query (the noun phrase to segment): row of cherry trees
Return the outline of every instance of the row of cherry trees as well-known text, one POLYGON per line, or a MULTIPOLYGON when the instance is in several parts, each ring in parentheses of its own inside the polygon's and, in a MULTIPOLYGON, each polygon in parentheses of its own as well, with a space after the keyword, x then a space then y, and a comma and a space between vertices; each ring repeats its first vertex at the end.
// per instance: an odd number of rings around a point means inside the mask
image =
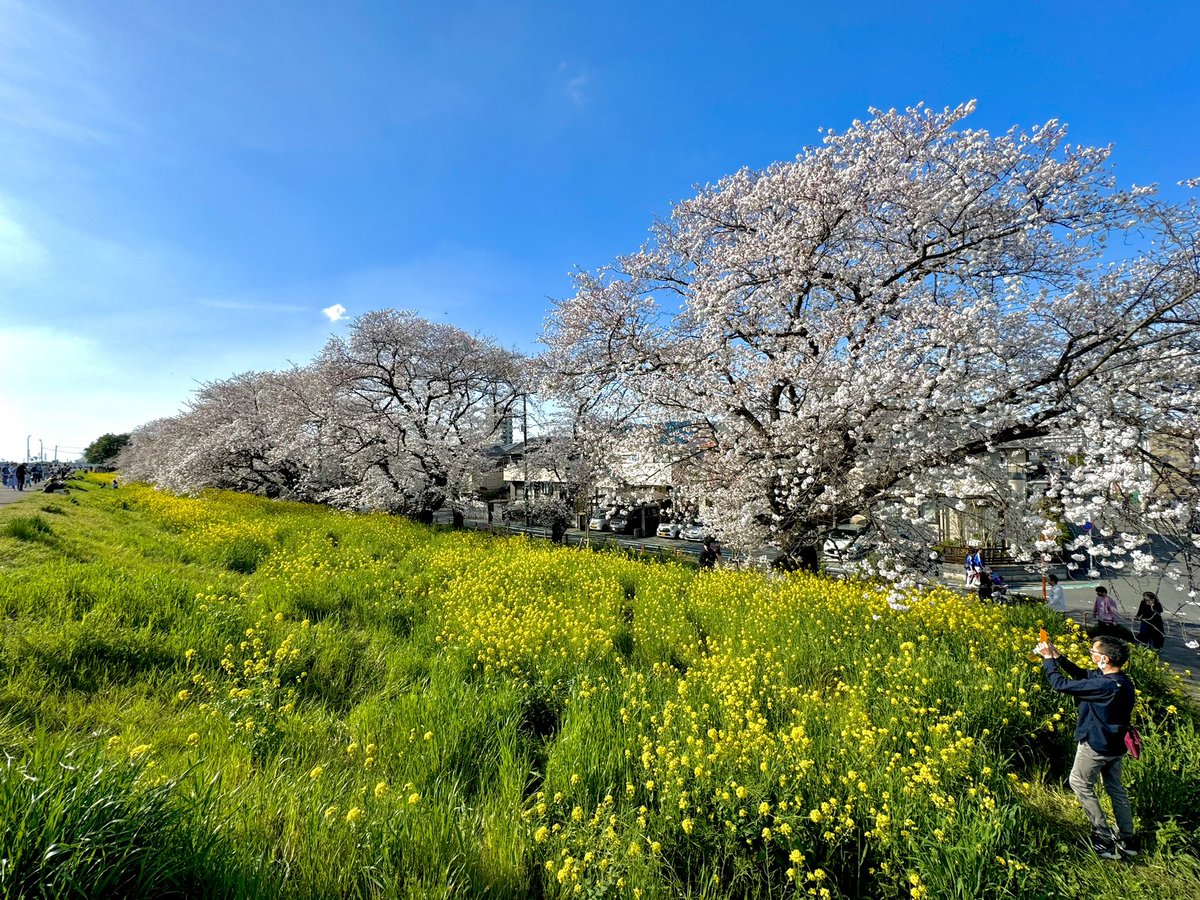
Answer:
POLYGON ((920 514, 932 501, 993 495, 1006 506, 1008 539, 1020 548, 1046 550, 1061 521, 1096 523, 1076 548, 1084 558, 1142 566, 1145 534, 1177 534, 1188 551, 1200 509, 1195 473, 1200 466, 1200 231, 1196 203, 1169 203, 1151 188, 1117 188, 1106 148, 1071 147, 1059 122, 998 135, 964 127, 972 104, 953 109, 879 112, 784 163, 731 175, 676 206, 642 249, 592 273, 577 274, 575 295, 556 304, 537 358, 524 361, 489 341, 390 310, 366 314, 308 368, 240 376, 203 387, 184 416, 153 423, 136 434, 124 461, 131 474, 182 490, 212 484, 422 515, 464 494, 504 415, 531 390, 545 401, 553 449, 538 465, 555 472, 570 498, 585 496, 624 443, 671 458, 678 486, 711 502, 713 523, 730 543, 750 546, 771 540, 793 555, 824 528, 857 514, 873 519, 886 543, 880 573, 903 579, 927 555, 932 537, 920 514), (991 450, 1020 442, 1076 447, 1051 473, 1050 494, 1026 508, 1011 498, 991 450))
POLYGON ((407 311, 381 310, 359 317, 346 339, 333 339, 313 363, 281 372, 252 372, 204 385, 181 415, 153 422, 136 432, 121 461, 128 476, 186 493, 204 487, 220 487, 364 509, 380 509, 428 520, 434 511, 471 493, 486 449, 493 444, 525 387, 525 361, 518 355, 455 327, 428 322, 407 311))

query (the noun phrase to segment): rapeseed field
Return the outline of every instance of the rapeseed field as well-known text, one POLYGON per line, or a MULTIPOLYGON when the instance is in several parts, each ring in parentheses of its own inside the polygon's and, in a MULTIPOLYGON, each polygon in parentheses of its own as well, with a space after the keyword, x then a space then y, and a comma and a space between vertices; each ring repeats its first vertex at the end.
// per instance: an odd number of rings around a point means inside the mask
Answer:
POLYGON ((1082 665, 1088 644, 1078 625, 1040 607, 995 608, 943 589, 896 599, 875 585, 810 576, 706 571, 514 538, 432 529, 383 515, 361 515, 222 492, 180 498, 137 485, 110 490, 97 479, 77 481, 68 497, 38 495, 0 511, 0 743, 7 757, 0 794, 0 888, 6 896, 827 898, 1072 897, 1125 896, 1200 897, 1200 713, 1170 671, 1139 649, 1129 668, 1141 691, 1136 716, 1147 751, 1125 774, 1149 852, 1132 865, 1092 858, 1082 815, 1065 785, 1075 719, 1074 705, 1049 691, 1030 651, 1042 626, 1082 665))

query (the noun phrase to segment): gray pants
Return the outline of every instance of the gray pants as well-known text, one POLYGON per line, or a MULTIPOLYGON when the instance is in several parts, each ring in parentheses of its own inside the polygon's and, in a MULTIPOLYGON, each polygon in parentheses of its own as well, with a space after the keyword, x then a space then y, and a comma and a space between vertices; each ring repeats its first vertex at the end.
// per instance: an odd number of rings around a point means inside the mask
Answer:
POLYGON ((1094 831, 1107 831, 1109 826, 1095 794, 1094 786, 1098 776, 1102 777, 1105 789, 1111 800, 1118 829, 1122 837, 1128 837, 1134 834, 1133 818, 1129 801, 1121 780, 1123 755, 1107 756, 1098 753, 1086 742, 1079 742, 1069 781, 1070 786, 1080 803, 1094 831))

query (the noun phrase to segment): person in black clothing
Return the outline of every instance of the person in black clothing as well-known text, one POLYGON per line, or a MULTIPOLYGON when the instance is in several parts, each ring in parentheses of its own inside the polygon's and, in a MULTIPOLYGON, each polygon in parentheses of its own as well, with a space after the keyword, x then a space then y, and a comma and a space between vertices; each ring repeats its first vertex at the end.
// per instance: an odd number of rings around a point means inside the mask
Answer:
POLYGON ((978 574, 978 585, 977 589, 980 600, 989 601, 993 599, 993 582, 987 569, 983 569, 978 574))
POLYGON ((26 464, 22 462, 17 465, 15 469, 15 475, 16 491, 23 491, 26 478, 27 469, 26 464))
POLYGON ((1075 734, 1077 748, 1069 783, 1092 826, 1092 847, 1099 856, 1110 859, 1138 854, 1138 846, 1130 804, 1122 782, 1122 763, 1126 750, 1125 741, 1135 700, 1135 686, 1122 669, 1129 656, 1129 646, 1116 638, 1101 636, 1094 641, 1090 652, 1097 669, 1086 671, 1065 658, 1051 642, 1039 643, 1036 649, 1043 658, 1043 668, 1051 687, 1056 691, 1072 696, 1078 705, 1079 718, 1075 734), (1102 776, 1105 789, 1112 802, 1118 833, 1114 835, 1095 795, 1095 781, 1102 776))
POLYGON ((1156 651, 1161 651, 1164 641, 1163 608, 1155 593, 1147 591, 1143 593, 1141 602, 1136 614, 1136 619, 1140 623, 1137 638, 1138 642, 1156 651))
POLYGON ((702 549, 699 555, 698 562, 700 568, 713 568, 719 556, 720 552, 719 546, 714 538, 708 537, 705 541, 702 549))

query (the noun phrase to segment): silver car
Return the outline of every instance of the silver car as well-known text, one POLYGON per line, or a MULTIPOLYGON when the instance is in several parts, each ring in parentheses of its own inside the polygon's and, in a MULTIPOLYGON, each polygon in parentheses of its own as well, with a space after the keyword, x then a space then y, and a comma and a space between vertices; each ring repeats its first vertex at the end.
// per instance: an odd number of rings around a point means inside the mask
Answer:
POLYGON ((600 531, 609 530, 611 519, 613 514, 612 511, 597 511, 589 520, 588 526, 590 530, 600 531))

